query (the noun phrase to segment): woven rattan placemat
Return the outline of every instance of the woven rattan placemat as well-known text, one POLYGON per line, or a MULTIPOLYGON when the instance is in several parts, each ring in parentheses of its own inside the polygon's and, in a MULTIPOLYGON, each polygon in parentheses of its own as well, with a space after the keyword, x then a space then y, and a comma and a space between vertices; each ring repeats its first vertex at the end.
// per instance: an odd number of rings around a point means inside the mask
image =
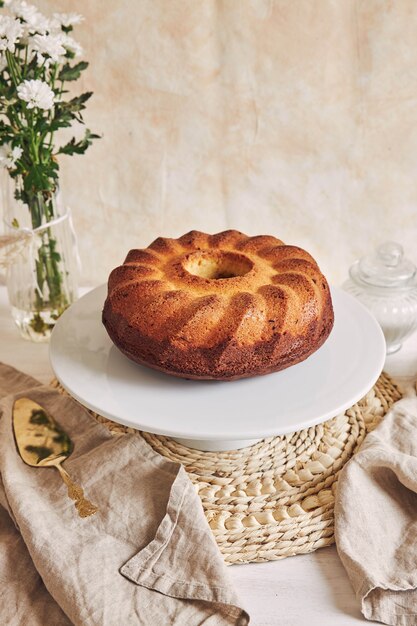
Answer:
MULTIPOLYGON (((310 552, 334 543, 334 496, 340 470, 355 452, 367 433, 377 425, 393 403, 402 396, 387 374, 382 374, 373 389, 359 402, 342 414, 320 425, 294 433, 265 439, 248 448, 224 452, 204 452, 186 447, 167 437, 143 432, 141 436, 158 452, 169 459, 182 463, 201 498, 205 514, 220 549, 227 564, 274 560, 297 554, 310 552)), ((139 432, 92 413, 97 420, 105 425, 115 434, 139 432)), ((56 380, 51 384, 63 391, 56 380)))

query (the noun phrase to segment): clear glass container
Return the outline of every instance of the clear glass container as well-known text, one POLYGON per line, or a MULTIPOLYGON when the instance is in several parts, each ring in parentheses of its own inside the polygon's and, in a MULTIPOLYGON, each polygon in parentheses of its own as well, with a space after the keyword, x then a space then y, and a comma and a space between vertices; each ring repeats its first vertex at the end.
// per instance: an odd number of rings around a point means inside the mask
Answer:
POLYGON ((32 192, 29 205, 18 198, 21 181, 7 176, 2 192, 5 233, 20 238, 18 246, 11 252, 7 261, 7 287, 12 316, 23 338, 37 342, 47 341, 58 318, 62 313, 77 297, 77 270, 74 239, 68 213, 61 203, 59 193, 55 192, 32 192))
POLYGON ((382 328, 386 341, 388 354, 394 353, 400 349, 404 340, 410 336, 417 328, 417 268, 412 262, 404 257, 403 249, 400 244, 393 242, 385 242, 378 247, 374 253, 366 256, 355 262, 349 270, 350 278, 344 283, 343 288, 361 301, 375 316, 382 328))

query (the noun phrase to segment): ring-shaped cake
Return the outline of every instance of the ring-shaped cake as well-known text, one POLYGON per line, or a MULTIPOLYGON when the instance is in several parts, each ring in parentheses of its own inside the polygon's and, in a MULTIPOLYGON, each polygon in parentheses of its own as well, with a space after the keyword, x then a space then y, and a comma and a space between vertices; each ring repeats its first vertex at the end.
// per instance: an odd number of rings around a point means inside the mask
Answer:
POLYGON ((177 239, 158 238, 146 249, 130 250, 123 265, 111 271, 108 283, 108 292, 103 311, 103 323, 114 344, 129 358, 136 362, 176 376, 193 379, 209 379, 230 380, 278 371, 304 360, 319 348, 330 334, 334 319, 329 287, 315 260, 302 248, 286 245, 275 237, 263 235, 250 237, 234 229, 213 235, 192 231, 177 239))

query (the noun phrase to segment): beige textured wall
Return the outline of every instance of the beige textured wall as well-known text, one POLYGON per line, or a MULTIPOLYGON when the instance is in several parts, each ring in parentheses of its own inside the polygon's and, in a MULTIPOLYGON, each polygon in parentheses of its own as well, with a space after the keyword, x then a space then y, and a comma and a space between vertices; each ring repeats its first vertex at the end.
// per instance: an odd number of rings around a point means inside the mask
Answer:
POLYGON ((63 192, 74 213, 84 267, 83 283, 104 282, 110 269, 121 261, 129 248, 145 246, 158 235, 177 236, 193 228, 214 232, 232 227, 254 234, 271 234, 310 250, 332 282, 341 282, 354 258, 388 237, 403 243, 409 256, 417 262, 417 0, 122 0, 48 0, 40 5, 49 10, 80 11, 87 19, 74 33, 83 45, 90 66, 81 85, 96 92, 85 117, 90 127, 104 136, 84 157, 66 157, 62 164, 63 192))

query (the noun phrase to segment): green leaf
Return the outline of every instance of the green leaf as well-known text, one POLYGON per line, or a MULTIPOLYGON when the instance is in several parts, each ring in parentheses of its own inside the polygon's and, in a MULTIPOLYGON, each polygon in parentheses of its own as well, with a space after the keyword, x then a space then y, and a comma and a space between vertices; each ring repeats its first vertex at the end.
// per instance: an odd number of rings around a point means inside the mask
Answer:
POLYGON ((55 186, 54 181, 58 177, 51 167, 51 162, 46 164, 32 164, 30 169, 24 177, 23 180, 24 191, 27 193, 53 190, 55 186))
POLYGON ((92 143, 93 140, 100 138, 100 136, 92 133, 89 129, 86 129, 85 135, 82 139, 78 141, 73 137, 70 142, 63 146, 58 150, 58 154, 65 154, 69 155, 78 154, 84 154, 87 149, 92 143))
POLYGON ((92 92, 87 92, 66 102, 62 101, 56 104, 53 119, 50 125, 50 130, 54 131, 61 127, 67 127, 71 126, 73 120, 77 120, 78 122, 83 123, 83 119, 81 113, 85 108, 85 102, 92 96, 92 92))
POLYGON ((62 81, 72 81, 76 80, 81 76, 81 72, 85 70, 89 66, 88 62, 82 61, 71 67, 69 63, 66 63, 58 75, 58 79, 62 81))
POLYGON ((70 113, 57 106, 56 105, 53 119, 49 126, 49 131, 53 132, 54 131, 60 128, 70 127, 74 116, 70 113))
POLYGON ((72 138, 68 143, 63 146, 58 150, 58 154, 65 154, 69 155, 78 154, 82 154, 83 150, 81 146, 81 141, 77 143, 75 138, 72 138))
POLYGON ((93 94, 93 92, 87 92, 80 95, 63 104, 65 104, 67 109, 73 112, 77 112, 85 109, 85 103, 93 94))

